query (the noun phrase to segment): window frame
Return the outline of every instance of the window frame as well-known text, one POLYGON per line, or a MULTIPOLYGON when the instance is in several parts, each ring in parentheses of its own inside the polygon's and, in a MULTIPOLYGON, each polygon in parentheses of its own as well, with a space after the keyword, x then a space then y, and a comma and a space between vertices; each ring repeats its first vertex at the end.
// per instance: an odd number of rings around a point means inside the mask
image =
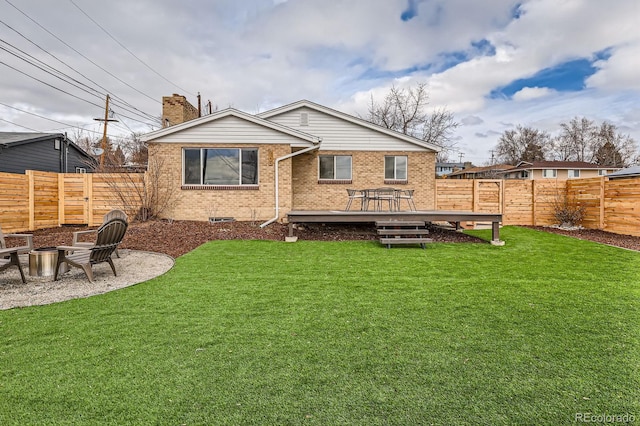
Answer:
POLYGON ((607 174, 607 170, 603 169, 599 169, 598 172, 598 176, 606 176, 607 174))
POLYGON ((542 178, 551 178, 549 179, 557 178, 557 169, 543 169, 542 172, 542 178), (552 176, 547 176, 547 172, 551 172, 552 176))
POLYGON ((353 160, 352 155, 326 154, 322 154, 318 156, 318 179, 320 182, 351 181, 353 177, 353 160), (337 177, 337 162, 339 157, 342 158, 349 158, 349 177, 337 177), (333 157, 333 178, 322 177, 322 168, 321 166, 323 158, 333 157))
POLYGON ((580 178, 580 169, 568 169, 567 174, 567 176, 569 179, 580 178), (577 176, 576 174, 577 172, 577 176))
POLYGON ((258 187, 259 183, 259 149, 256 147, 241 147, 232 146, 228 147, 182 147, 182 186, 192 187, 213 188, 222 187, 241 188, 249 188, 258 187), (206 150, 236 150, 238 161, 238 183, 216 183, 212 184, 204 183, 204 174, 205 170, 204 163, 206 160, 206 150), (186 183, 187 163, 187 151, 199 151, 199 183, 186 183), (255 166, 256 170, 255 177, 255 183, 243 183, 243 157, 243 151, 251 152, 255 152, 255 166))
POLYGON ((408 155, 384 155, 384 181, 408 181, 408 155), (398 177, 398 159, 404 159, 404 177, 398 177), (393 176, 387 176, 387 159, 393 159, 393 176))

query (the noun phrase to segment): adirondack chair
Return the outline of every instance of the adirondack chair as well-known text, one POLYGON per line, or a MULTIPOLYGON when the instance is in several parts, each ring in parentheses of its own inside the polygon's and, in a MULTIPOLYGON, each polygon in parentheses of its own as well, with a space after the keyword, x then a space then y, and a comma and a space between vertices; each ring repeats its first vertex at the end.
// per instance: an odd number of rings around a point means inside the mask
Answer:
POLYGON ((19 246, 15 247, 18 251, 19 254, 23 254, 27 253, 33 249, 33 238, 31 234, 3 234, 2 229, 0 225, 0 249, 6 249, 7 247, 5 238, 15 238, 24 239, 24 244, 19 246))
POLYGON ((25 277, 19 258, 19 254, 27 253, 33 249, 33 240, 31 234, 4 234, 0 226, 0 271, 4 270, 12 266, 15 266, 19 269, 22 281, 26 283, 25 277), (15 238, 24 239, 24 244, 9 248, 7 247, 5 238, 15 238))
POLYGON ((0 272, 12 266, 16 266, 19 270, 21 277, 23 283, 27 283, 26 282, 25 276, 21 266, 18 254, 18 248, 5 248, 0 250, 0 272))
POLYGON ((54 274, 54 281, 58 280, 60 266, 63 262, 74 267, 82 268, 90 282, 93 282, 93 275, 92 266, 99 263, 108 262, 115 276, 118 276, 111 257, 117 247, 121 242, 126 232, 128 225, 126 221, 120 218, 114 218, 105 223, 96 231, 97 235, 95 243, 91 246, 57 246, 58 257, 54 274))
MULTIPOLYGON (((72 246, 90 247, 94 245, 94 242, 81 241, 84 235, 85 240, 87 235, 94 234, 97 232, 97 228, 93 230, 79 231, 73 232, 72 246)), ((112 219, 117 218, 121 219, 128 223, 128 217, 126 213, 121 210, 115 209, 104 215, 103 220, 103 224, 106 223, 112 219)), ((117 248, 115 252, 116 257, 120 257, 117 248)))

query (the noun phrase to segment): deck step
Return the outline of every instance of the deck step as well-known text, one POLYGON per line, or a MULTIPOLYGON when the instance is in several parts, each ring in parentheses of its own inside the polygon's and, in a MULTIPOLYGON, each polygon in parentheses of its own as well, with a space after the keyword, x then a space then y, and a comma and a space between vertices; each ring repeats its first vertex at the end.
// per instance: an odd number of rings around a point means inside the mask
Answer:
POLYGON ((425 221, 416 221, 394 220, 390 220, 388 221, 375 221, 376 227, 410 227, 408 226, 416 227, 425 227, 425 221))
POLYGON ((380 239, 380 243, 387 246, 389 249, 391 245, 408 244, 420 244, 424 248, 425 244, 433 242, 432 238, 425 238, 421 237, 415 238, 402 238, 384 237, 380 239))
POLYGON ((377 232, 378 235, 385 235, 390 236, 399 235, 416 235, 414 236, 423 235, 428 235, 430 230, 424 229, 378 229, 377 232))

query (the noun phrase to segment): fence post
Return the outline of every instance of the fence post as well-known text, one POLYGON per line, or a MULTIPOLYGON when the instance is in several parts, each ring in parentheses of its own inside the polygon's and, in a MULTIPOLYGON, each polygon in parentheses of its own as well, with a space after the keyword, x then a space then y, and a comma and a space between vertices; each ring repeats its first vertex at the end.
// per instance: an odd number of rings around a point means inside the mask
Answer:
POLYGON ((536 200, 537 195, 536 190, 536 181, 537 180, 533 179, 531 180, 532 184, 532 210, 531 208, 532 214, 532 225, 536 227, 536 219, 537 215, 536 200))
POLYGON ((58 226, 62 226, 65 222, 65 181, 63 173, 58 173, 58 226))
POLYGON ((478 210, 478 205, 479 201, 478 198, 479 185, 479 181, 475 179, 473 179, 472 196, 472 211, 475 212, 478 210))
POLYGON ((28 200, 29 208, 28 206, 29 214, 29 224, 28 226, 30 231, 35 230, 35 177, 32 170, 26 170, 25 173, 28 178, 28 200))
POLYGON ((85 201, 86 214, 87 222, 88 226, 94 226, 93 203, 94 205, 93 186, 93 173, 84 174, 84 188, 85 192, 84 194, 86 202, 85 201))
POLYGON ((599 223, 598 225, 600 230, 604 230, 605 228, 605 183, 608 178, 602 175, 600 183, 599 216, 599 223))

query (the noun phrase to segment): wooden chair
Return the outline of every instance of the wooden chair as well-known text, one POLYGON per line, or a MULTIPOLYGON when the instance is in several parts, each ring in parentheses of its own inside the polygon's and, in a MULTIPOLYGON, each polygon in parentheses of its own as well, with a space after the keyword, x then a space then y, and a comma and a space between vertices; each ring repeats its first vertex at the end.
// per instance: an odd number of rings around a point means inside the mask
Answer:
POLYGON ((19 271, 21 276, 22 282, 26 284, 25 276, 21 266, 18 253, 19 253, 19 248, 4 248, 0 250, 0 272, 12 266, 16 266, 19 271))
MULTIPOLYGON (((86 238, 86 235, 94 234, 97 232, 97 228, 92 230, 80 231, 73 232, 72 246, 79 247, 90 247, 94 245, 94 242, 81 241, 82 237, 86 238)), ((128 217, 124 211, 115 209, 104 215, 103 220, 103 224, 111 220, 116 218, 121 219, 128 224, 128 217)), ((120 257, 118 252, 116 248, 115 253, 116 257, 120 257)))
POLYGON ((58 279, 59 270, 62 263, 83 269, 89 281, 93 283, 93 277, 92 266, 99 263, 108 262, 115 276, 117 276, 116 270, 111 257, 122 240, 126 232, 128 225, 126 221, 120 218, 114 218, 101 225, 97 232, 96 242, 91 246, 57 246, 58 256, 54 276, 54 281, 58 279))

